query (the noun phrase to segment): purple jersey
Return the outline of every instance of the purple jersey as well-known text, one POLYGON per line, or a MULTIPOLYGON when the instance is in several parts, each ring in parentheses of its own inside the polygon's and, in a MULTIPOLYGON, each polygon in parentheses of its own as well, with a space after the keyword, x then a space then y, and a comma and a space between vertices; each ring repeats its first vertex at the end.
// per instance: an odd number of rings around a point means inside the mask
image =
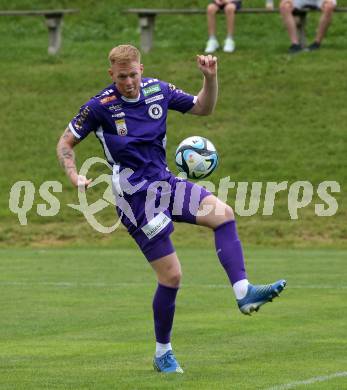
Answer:
MULTIPOLYGON (((170 175, 167 168, 165 148, 166 140, 166 123, 168 108, 184 113, 191 109, 196 101, 196 97, 186 93, 172 85, 157 79, 143 78, 141 84, 140 95, 138 99, 128 99, 121 95, 114 84, 111 85, 89 100, 86 104, 82 106, 78 115, 70 122, 69 127, 73 134, 79 139, 85 138, 92 130, 101 143, 107 160, 113 167, 113 171, 121 172, 126 168, 130 168, 131 176, 126 179, 133 185, 140 183, 143 179, 152 180, 160 180, 165 179, 170 175)), ((143 189, 147 188, 144 184, 143 189)))

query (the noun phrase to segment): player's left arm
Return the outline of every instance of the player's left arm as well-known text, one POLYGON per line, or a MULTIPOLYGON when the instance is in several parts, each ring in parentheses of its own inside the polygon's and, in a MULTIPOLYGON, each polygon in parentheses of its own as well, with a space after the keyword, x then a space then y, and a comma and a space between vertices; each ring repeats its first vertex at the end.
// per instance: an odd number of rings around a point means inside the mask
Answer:
POLYGON ((79 188, 80 192, 81 191, 85 190, 92 181, 92 180, 78 174, 76 164, 75 157, 74 148, 80 141, 71 131, 68 126, 61 136, 57 145, 57 154, 60 164, 65 171, 71 182, 74 186, 79 188))
POLYGON ((194 106, 188 112, 195 115, 209 115, 213 112, 216 105, 218 93, 217 66, 217 57, 210 55, 197 55, 197 63, 198 67, 204 76, 203 86, 197 96, 197 100, 194 106))

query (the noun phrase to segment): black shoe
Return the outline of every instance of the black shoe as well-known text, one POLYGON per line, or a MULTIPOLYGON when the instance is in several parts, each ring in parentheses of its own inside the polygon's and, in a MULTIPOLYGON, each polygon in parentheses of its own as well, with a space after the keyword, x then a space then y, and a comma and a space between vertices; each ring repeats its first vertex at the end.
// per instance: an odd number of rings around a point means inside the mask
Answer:
POLYGON ((296 43, 293 44, 289 47, 288 52, 290 54, 294 54, 298 53, 302 51, 302 47, 298 44, 294 44, 296 43))
POLYGON ((309 50, 307 51, 312 51, 320 49, 320 43, 316 41, 314 42, 310 45, 309 45, 307 49, 309 50))

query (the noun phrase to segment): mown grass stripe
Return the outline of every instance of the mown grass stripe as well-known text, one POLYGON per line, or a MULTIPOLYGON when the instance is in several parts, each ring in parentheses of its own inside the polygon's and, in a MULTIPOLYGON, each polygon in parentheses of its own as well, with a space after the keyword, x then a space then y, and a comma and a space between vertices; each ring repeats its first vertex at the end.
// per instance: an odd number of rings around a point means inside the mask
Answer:
POLYGON ((343 371, 345 372, 338 372, 330 375, 313 377, 309 379, 301 381, 296 381, 291 383, 280 385, 265 389, 266 390, 283 390, 292 389, 298 386, 316 384, 314 383, 329 381, 329 380, 341 377, 347 377, 347 371, 343 371))
MULTIPOLYGON (((123 282, 111 283, 89 282, 69 282, 59 281, 55 282, 35 281, 31 282, 21 281, 0 281, 0 286, 42 286, 65 287, 101 287, 99 288, 108 287, 131 287, 148 286, 152 286, 154 283, 139 283, 123 282)), ((295 285, 290 287, 290 289, 347 289, 347 285, 295 285)), ((200 288, 219 289, 230 288, 230 285, 226 284, 182 284, 182 287, 187 288, 200 288)))

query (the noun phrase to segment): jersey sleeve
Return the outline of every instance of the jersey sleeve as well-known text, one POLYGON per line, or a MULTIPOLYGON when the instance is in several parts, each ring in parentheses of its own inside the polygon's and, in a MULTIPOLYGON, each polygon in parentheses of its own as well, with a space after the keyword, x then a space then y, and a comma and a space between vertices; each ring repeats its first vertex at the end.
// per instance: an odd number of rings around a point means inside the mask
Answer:
POLYGON ((69 124, 69 128, 76 138, 81 139, 85 138, 89 133, 97 129, 98 125, 97 121, 93 112, 91 105, 87 103, 81 107, 78 114, 73 118, 69 124))
POLYGON ((188 111, 195 105, 197 98, 197 97, 189 94, 180 89, 176 88, 177 87, 172 84, 167 84, 168 94, 168 108, 182 113, 186 113, 188 111))

